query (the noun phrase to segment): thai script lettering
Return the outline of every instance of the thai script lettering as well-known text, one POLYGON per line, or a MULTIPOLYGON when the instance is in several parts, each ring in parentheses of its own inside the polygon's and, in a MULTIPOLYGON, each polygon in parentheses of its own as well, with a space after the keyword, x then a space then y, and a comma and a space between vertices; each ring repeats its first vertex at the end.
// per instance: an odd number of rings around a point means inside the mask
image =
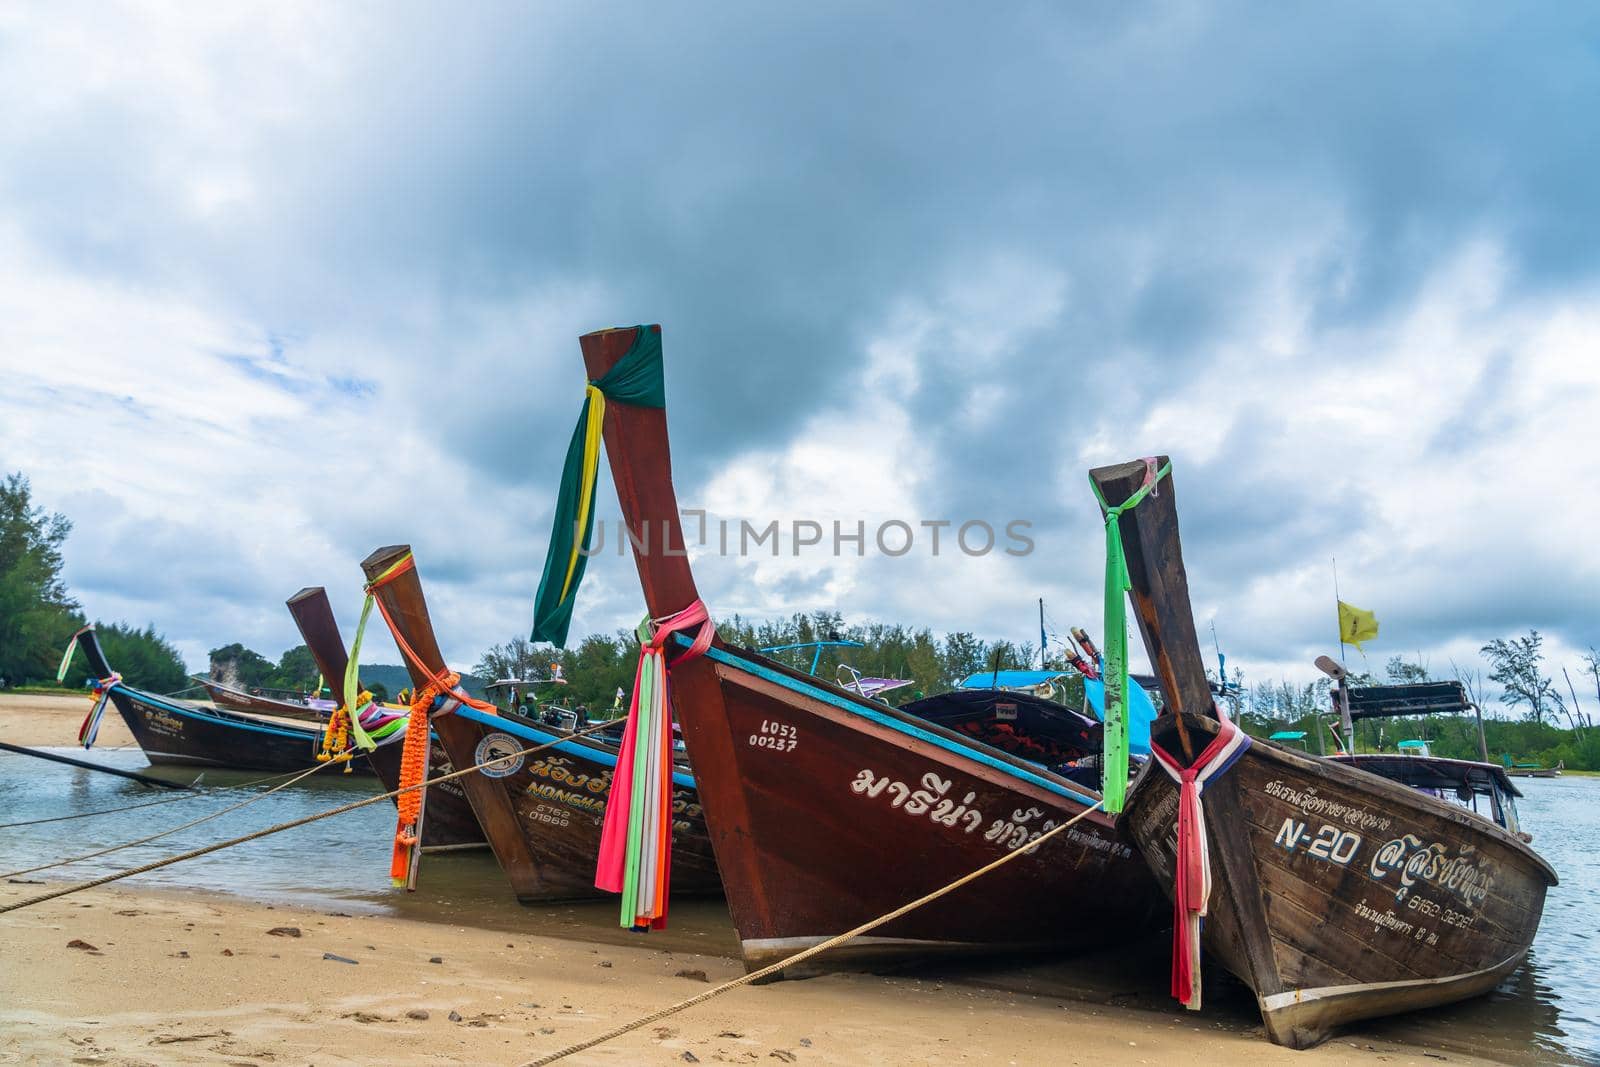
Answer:
POLYGON ((983 815, 970 807, 976 794, 969 791, 959 803, 946 796, 953 783, 930 772, 921 777, 922 788, 914 791, 905 783, 878 776, 871 769, 862 769, 849 787, 853 792, 873 799, 888 793, 891 805, 913 816, 927 816, 931 821, 947 827, 962 825, 966 833, 972 833, 982 824, 983 815))
POLYGON ((1370 907, 1364 902, 1360 902, 1354 908, 1357 917, 1373 923, 1375 929, 1386 929, 1409 936, 1416 928, 1414 924, 1397 917, 1392 910, 1381 913, 1370 907))
POLYGON ((1390 874, 1397 874, 1396 900, 1403 900, 1418 881, 1452 892, 1469 905, 1479 905, 1485 900, 1493 884, 1493 872, 1478 861, 1475 847, 1470 846, 1454 857, 1448 856, 1446 846, 1436 841, 1425 845, 1415 834, 1406 834, 1381 845, 1370 864, 1368 873, 1374 880, 1387 881, 1390 874))
POLYGON ((572 767, 572 762, 568 757, 552 756, 529 761, 528 771, 535 776, 576 789, 582 788, 593 794, 605 794, 609 788, 612 774, 610 768, 594 774, 575 772, 572 767))
POLYGON ((1362 808, 1318 795, 1316 786, 1299 789, 1280 780, 1274 780, 1262 788, 1266 795, 1285 801, 1298 807, 1305 814, 1313 814, 1342 822, 1347 826, 1367 830, 1387 831, 1392 820, 1362 808))

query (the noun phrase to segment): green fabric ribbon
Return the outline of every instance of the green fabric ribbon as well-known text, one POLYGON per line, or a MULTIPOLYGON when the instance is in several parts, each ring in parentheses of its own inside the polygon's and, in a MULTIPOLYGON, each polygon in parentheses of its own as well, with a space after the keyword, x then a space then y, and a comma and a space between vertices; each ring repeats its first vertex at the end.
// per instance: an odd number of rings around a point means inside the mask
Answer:
POLYGON ((565 459, 545 566, 536 599, 531 640, 565 646, 577 592, 582 579, 592 535, 600 424, 607 400, 643 407, 665 408, 665 400, 660 327, 640 325, 628 353, 599 380, 590 383, 565 459))
POLYGON ((1091 485, 1105 513, 1106 555, 1104 598, 1104 712, 1102 782, 1103 810, 1112 814, 1120 813, 1124 807, 1129 775, 1129 727, 1127 711, 1128 669, 1126 595, 1131 589, 1119 520, 1122 514, 1133 509, 1148 496, 1171 470, 1170 461, 1155 471, 1153 460, 1147 460, 1146 482, 1121 505, 1110 506, 1091 477, 1091 485))

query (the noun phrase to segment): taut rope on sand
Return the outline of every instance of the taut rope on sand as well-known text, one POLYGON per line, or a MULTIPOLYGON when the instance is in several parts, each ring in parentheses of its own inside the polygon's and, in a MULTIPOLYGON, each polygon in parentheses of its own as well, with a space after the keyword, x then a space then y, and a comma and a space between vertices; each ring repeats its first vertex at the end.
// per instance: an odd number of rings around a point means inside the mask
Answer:
POLYGON ((787 968, 847 942, 933 901, 1034 850, 1050 838, 1068 829, 1102 805, 1099 801, 1068 821, 1046 832, 1027 846, 1005 854, 990 863, 890 912, 775 963, 746 974, 706 991, 613 1029, 586 1041, 569 1046, 524 1064, 523 1067, 542 1067, 591 1048, 702 1003, 731 990, 776 974, 787 968))

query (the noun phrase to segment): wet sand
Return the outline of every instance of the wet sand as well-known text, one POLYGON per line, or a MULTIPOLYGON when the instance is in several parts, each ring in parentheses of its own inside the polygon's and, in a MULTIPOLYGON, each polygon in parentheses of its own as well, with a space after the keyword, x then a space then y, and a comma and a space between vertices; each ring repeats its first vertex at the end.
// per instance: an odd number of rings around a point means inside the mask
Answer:
MULTIPOLYGON (((741 973, 738 964, 723 957, 654 951, 645 946, 605 946, 381 916, 356 916, 254 904, 203 894, 108 888, 85 892, 0 916, 0 1061, 98 1064, 173 1063, 519 1063, 686 998, 741 973)), ((736 990, 568 1061, 580 1063, 801 1063, 824 1064, 1017 1063, 1247 1063, 1251 1064, 1438 1063, 1445 1056, 1386 1042, 1335 1040, 1307 1054, 1275 1048, 1255 1034, 1218 1032, 1201 1020, 916 979, 845 975, 736 990)), ((0 885, 0 902, 42 891, 38 885, 0 885)), ((1450 1063, 1486 1063, 1451 1054, 1450 1063)))
MULTIPOLYGON (((6 694, 0 697, 0 741, 34 747, 75 745, 80 726, 93 704, 85 694, 42 695, 6 694)), ((96 748, 115 748, 135 745, 135 739, 114 709, 109 709, 102 720, 96 743, 96 748)))

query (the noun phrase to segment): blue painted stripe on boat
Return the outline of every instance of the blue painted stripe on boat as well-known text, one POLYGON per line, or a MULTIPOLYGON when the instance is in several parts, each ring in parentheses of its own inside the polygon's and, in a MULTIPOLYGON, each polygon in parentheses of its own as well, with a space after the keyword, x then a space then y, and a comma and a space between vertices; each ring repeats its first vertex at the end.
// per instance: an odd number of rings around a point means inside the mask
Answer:
POLYGON ((145 692, 117 686, 127 695, 143 703, 158 707, 173 714, 206 722, 224 727, 268 733, 301 741, 314 740, 320 735, 320 730, 295 731, 263 725, 257 725, 207 712, 203 709, 186 707, 167 702, 145 692))
MULTIPOLYGON (((478 710, 462 704, 453 713, 486 727, 502 730, 524 739, 542 743, 556 742, 554 750, 615 768, 617 757, 605 749, 562 740, 555 734, 519 721, 478 710)), ((686 788, 696 788, 693 776, 676 770, 673 775, 674 784, 686 788)))
MULTIPOLYGON (((724 650, 712 647, 704 653, 716 661, 819 700, 852 714, 887 727, 965 758, 985 765, 1087 806, 1097 803, 1097 799, 1077 792, 1061 784, 1003 761, 976 747, 969 746, 916 726, 891 715, 884 714, 814 685, 803 683, 780 672, 733 655, 724 650)), ((680 634, 677 639, 684 644, 690 643, 680 634)))

